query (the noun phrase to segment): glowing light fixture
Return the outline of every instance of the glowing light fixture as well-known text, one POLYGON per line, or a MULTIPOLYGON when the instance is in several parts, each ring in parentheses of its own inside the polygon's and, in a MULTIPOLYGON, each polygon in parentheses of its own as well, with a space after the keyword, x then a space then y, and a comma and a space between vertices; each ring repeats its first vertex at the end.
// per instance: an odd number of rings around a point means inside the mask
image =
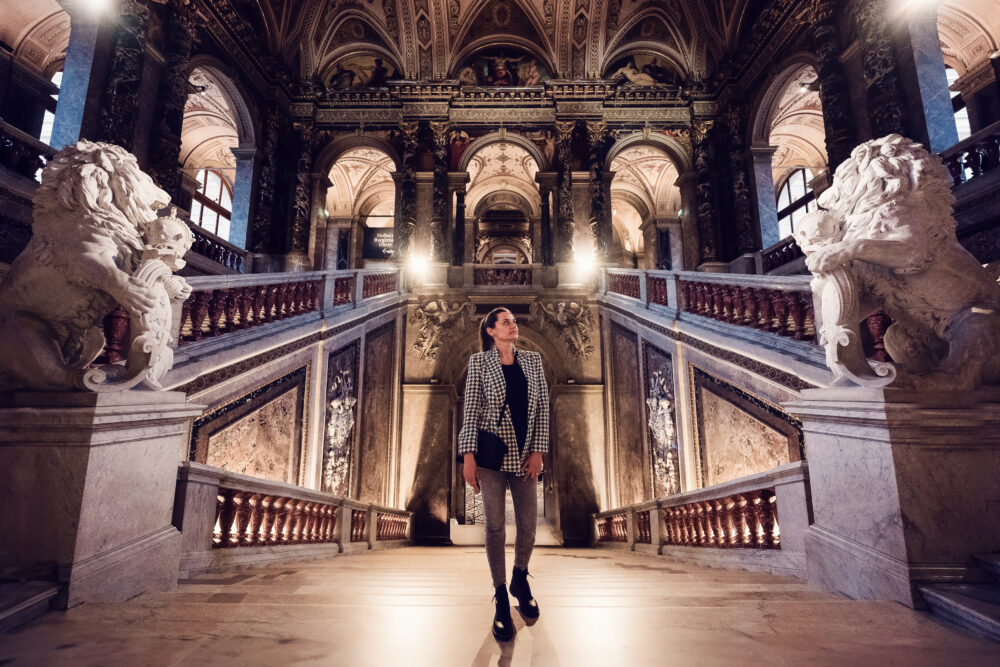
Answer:
POLYGON ((85 5, 88 12, 95 16, 102 15, 106 13, 110 10, 114 0, 87 0, 85 5))
POLYGON ((430 265, 427 257, 418 253, 414 253, 410 255, 407 263, 409 271, 414 278, 423 282, 428 277, 430 265))

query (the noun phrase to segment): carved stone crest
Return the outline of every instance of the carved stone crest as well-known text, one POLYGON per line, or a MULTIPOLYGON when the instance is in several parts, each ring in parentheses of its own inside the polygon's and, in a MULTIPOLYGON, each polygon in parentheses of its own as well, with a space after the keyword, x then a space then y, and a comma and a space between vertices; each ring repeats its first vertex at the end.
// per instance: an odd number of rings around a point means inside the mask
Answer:
POLYGON ((326 435, 326 448, 322 482, 324 491, 336 494, 345 493, 349 472, 349 455, 350 439, 355 422, 354 409, 358 399, 354 396, 353 378, 350 370, 344 369, 332 379, 332 386, 327 393, 333 397, 329 402, 326 435))
POLYGON ((656 370, 650 378, 648 394, 646 402, 649 410, 648 424, 653 440, 653 452, 654 474, 660 486, 666 490, 667 495, 673 495, 680 492, 677 443, 675 438, 676 432, 673 415, 673 397, 670 388, 672 380, 666 377, 662 371, 656 370))

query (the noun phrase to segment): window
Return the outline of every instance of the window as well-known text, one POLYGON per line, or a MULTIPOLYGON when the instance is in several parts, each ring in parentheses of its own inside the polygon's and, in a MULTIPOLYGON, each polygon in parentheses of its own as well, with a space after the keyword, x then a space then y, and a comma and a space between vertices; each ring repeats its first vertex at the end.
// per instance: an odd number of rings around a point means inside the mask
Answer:
MULTIPOLYGON (((54 113, 46 109, 44 113, 42 125, 39 138, 43 143, 50 144, 54 120, 54 113)), ((58 70, 53 76, 51 81, 57 88, 61 88, 61 83, 63 72, 58 70)), ((57 103, 59 95, 58 91, 51 96, 57 103)))
POLYGON ((808 213, 817 210, 817 205, 814 200, 815 195, 809 185, 809 181, 813 178, 812 172, 806 168, 798 168, 793 170, 780 189, 777 200, 779 233, 781 238, 785 238, 793 233, 796 223, 808 213))
POLYGON ((232 193, 231 188, 216 170, 202 169, 198 173, 196 178, 200 188, 193 193, 191 209, 191 218, 193 222, 213 233, 225 240, 229 240, 232 203, 232 193))
MULTIPOLYGON (((968 113, 965 102, 960 92, 955 90, 949 90, 952 104, 959 142, 971 136, 971 128, 968 113)), ((949 88, 955 84, 959 77, 957 71, 950 67, 946 67, 945 71, 949 88)))

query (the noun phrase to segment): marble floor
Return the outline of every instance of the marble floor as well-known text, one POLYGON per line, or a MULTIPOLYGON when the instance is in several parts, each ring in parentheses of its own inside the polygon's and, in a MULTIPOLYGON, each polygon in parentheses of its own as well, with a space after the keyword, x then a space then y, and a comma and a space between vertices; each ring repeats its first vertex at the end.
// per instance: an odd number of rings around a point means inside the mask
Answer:
POLYGON ((621 665, 935 665, 1000 665, 1000 647, 894 603, 859 602, 810 590, 795 578, 714 569, 617 551, 538 548, 532 560, 533 588, 543 612, 530 628, 515 611, 518 633, 514 641, 501 646, 491 637, 491 591, 482 547, 411 548, 199 577, 183 582, 175 593, 143 595, 121 605, 87 604, 63 613, 51 613, 29 626, 0 637, 0 665, 146 666, 189 665, 423 665, 444 666, 527 665, 598 666, 621 665))

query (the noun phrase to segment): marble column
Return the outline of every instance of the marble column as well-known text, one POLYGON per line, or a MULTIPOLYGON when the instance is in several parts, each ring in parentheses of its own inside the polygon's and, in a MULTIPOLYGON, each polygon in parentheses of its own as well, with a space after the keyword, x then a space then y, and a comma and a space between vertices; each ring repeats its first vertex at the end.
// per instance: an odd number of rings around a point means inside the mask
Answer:
POLYGON ((448 201, 450 205, 453 195, 455 204, 454 217, 454 223, 451 230, 452 242, 451 262, 453 266, 459 267, 464 263, 468 236, 466 226, 466 187, 470 180, 469 172, 450 172, 448 176, 449 180, 448 201))
POLYGON ((1000 465, 1000 407, 995 392, 932 394, 904 390, 850 388, 804 390, 800 399, 782 405, 802 422, 808 460, 814 522, 806 532, 806 559, 810 583, 860 599, 890 599, 912 607, 921 603, 914 586, 931 583, 973 581, 983 577, 972 555, 1000 551, 1000 488, 996 478, 1000 465))
POLYGON ((401 168, 392 174, 396 185, 396 199, 394 226, 395 258, 401 262, 405 260, 410 251, 416 226, 416 160, 419 147, 419 127, 417 123, 405 123, 400 126, 401 168))
MULTIPOLYGON (((181 0, 170 0, 171 11, 167 22, 164 52, 164 65, 157 97, 152 129, 150 156, 146 170, 154 179, 173 199, 178 195, 181 185, 181 166, 179 162, 184 111, 189 91, 189 63, 193 44, 194 20, 193 9, 183 4, 181 0)), ((235 213, 235 190, 232 228, 236 226, 235 213)), ((245 244, 246 227, 244 218, 242 237, 245 244)))
POLYGON ((932 152, 941 152, 959 142, 953 108, 938 34, 936 6, 910 8, 906 13, 903 25, 897 26, 894 32, 900 69, 899 77, 902 91, 911 120, 910 125, 911 137, 922 143, 932 152))
POLYGON ((612 242, 610 195, 610 177, 614 174, 607 174, 603 167, 611 137, 604 121, 587 122, 590 200, 589 225, 597 257, 604 261, 608 260, 612 242))
POLYGON ((83 136, 88 137, 96 136, 100 118, 100 106, 104 88, 104 70, 113 39, 113 24, 109 21, 100 22, 84 6, 67 6, 71 19, 71 30, 64 63, 63 78, 59 93, 59 101, 56 108, 50 144, 56 150, 75 143, 83 136))
POLYGON ((699 254, 696 210, 697 190, 697 174, 692 171, 679 175, 675 183, 681 194, 681 207, 677 213, 680 224, 680 237, 670 237, 676 249, 674 256, 674 270, 693 270, 697 267, 699 254))
POLYGON ((273 106, 265 110, 262 131, 262 145, 260 166, 256 182, 256 192, 253 209, 253 223, 249 241, 249 247, 257 256, 273 252, 272 241, 272 223, 277 171, 276 154, 278 149, 279 129, 281 122, 281 112, 273 106))
POLYGON ((759 221, 762 248, 768 248, 781 240, 781 236, 778 225, 776 194, 772 166, 772 162, 776 147, 770 146, 751 147, 753 163, 752 177, 753 181, 752 191, 754 195, 759 221))
POLYGON ((430 256, 433 262, 449 262, 450 249, 447 241, 448 231, 451 225, 452 199, 449 178, 449 147, 450 124, 446 122, 430 122, 432 143, 431 147, 434 161, 433 175, 433 199, 431 207, 430 230, 430 256))
POLYGON ((191 420, 200 415, 204 406, 188 405, 182 392, 129 391, 118 393, 19 393, 2 395, 0 414, 0 485, 6 498, 17 501, 0 514, 0 569, 36 576, 50 574, 63 586, 57 604, 63 609, 87 602, 121 602, 145 592, 173 590, 177 586, 181 535, 171 524, 180 453, 187 450, 191 420))
POLYGON ((293 198, 293 212, 289 237, 289 251, 286 257, 286 271, 308 270, 310 266, 309 255, 309 247, 312 213, 312 142, 314 135, 314 125, 312 120, 295 122, 293 126, 298 140, 298 151, 293 198))
POLYGON ((824 121, 825 139, 829 167, 832 172, 848 157, 859 141, 852 113, 850 95, 844 66, 840 59, 841 45, 837 21, 835 0, 819 0, 813 4, 813 26, 811 35, 813 47, 817 60, 817 74, 824 121))
POLYGON ((100 129, 94 139, 119 145, 130 151, 134 150, 142 78, 146 51, 147 31, 151 10, 138 0, 123 0, 120 7, 115 40, 108 69, 108 76, 103 99, 100 129))
POLYGON ((696 209, 699 249, 699 270, 719 271, 722 264, 720 241, 720 223, 718 205, 715 194, 717 185, 716 171, 716 156, 711 134, 713 127, 712 121, 695 121, 694 134, 694 146, 696 181, 696 209))
POLYGON ((247 244, 255 164, 257 149, 251 146, 246 148, 238 147, 230 149, 236 160, 236 168, 234 177, 230 232, 229 242, 241 248, 246 248, 247 244))
POLYGON ((853 0, 853 8, 862 55, 862 71, 867 91, 867 103, 873 137, 877 138, 893 133, 909 135, 905 104, 898 74, 899 68, 892 41, 888 15, 889 3, 885 0, 853 0))
POLYGON ((572 261, 575 237, 575 225, 573 201, 572 162, 572 138, 576 122, 570 121, 556 123, 557 138, 556 147, 557 158, 560 166, 558 190, 558 203, 557 230, 555 246, 555 261, 562 263, 572 261))
POLYGON ((343 270, 351 267, 350 250, 350 237, 356 226, 353 218, 330 218, 326 220, 325 231, 324 258, 321 266, 327 270, 343 270))
POLYGON ((755 224, 750 193, 750 176, 748 172, 745 142, 745 124, 746 115, 744 109, 734 104, 727 109, 726 119, 729 132, 729 163, 731 192, 734 217, 734 225, 737 238, 736 251, 741 255, 753 253, 760 249, 759 226, 755 224))
POLYGON ((552 194, 557 185, 558 177, 557 172, 537 172, 535 179, 539 186, 540 202, 540 233, 541 262, 547 266, 552 266, 554 262, 554 251, 551 204, 552 194))

